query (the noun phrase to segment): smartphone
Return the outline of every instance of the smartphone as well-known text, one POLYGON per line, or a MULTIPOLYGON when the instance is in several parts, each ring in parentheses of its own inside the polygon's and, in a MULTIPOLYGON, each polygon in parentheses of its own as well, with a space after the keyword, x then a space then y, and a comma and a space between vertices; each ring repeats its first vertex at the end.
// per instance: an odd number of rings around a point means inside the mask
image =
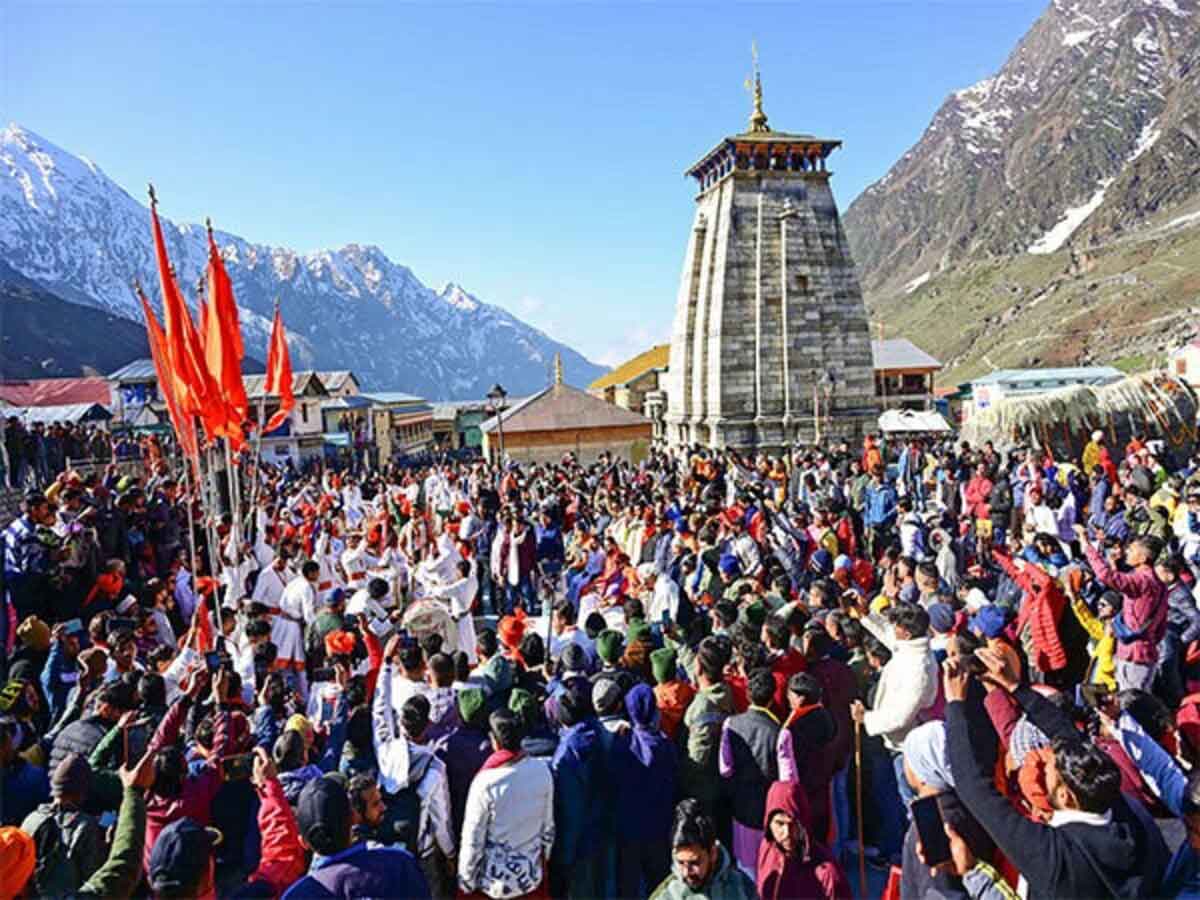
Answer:
POLYGON ((252 775, 254 754, 249 753, 224 757, 222 761, 222 772, 225 781, 237 781, 246 780, 252 775))
POLYGON ((949 840, 946 834, 937 795, 915 799, 910 807, 923 852, 924 863, 931 868, 949 861, 951 857, 949 840))
POLYGON ((83 634, 85 629, 80 618, 74 618, 63 623, 65 634, 72 635, 83 634))
POLYGON ((1080 698, 1085 705, 1094 709, 1098 709, 1107 703, 1112 691, 1102 685, 1094 684, 1079 685, 1079 690, 1080 698))
POLYGON ((214 673, 220 669, 221 663, 221 656, 219 652, 212 651, 205 654, 206 666, 209 672, 214 673))

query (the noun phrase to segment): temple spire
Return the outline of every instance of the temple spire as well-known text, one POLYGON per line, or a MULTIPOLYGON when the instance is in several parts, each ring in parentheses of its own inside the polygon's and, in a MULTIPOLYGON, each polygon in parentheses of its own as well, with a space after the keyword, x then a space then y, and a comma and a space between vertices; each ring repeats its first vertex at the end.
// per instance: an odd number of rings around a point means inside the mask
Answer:
POLYGON ((747 90, 752 91, 753 101, 753 109, 750 119, 749 133, 764 133, 770 131, 766 114, 763 109, 761 75, 760 75, 756 42, 752 41, 752 81, 748 78, 745 84, 747 90))
POLYGON ((556 353, 554 360, 554 385, 560 385, 564 383, 563 368, 561 353, 556 353))

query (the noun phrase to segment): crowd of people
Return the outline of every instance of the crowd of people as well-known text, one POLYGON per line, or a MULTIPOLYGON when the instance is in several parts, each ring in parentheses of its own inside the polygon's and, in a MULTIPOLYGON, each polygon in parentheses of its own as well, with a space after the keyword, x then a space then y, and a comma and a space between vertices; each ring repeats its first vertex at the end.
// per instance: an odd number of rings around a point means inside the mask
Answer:
POLYGON ((18 416, 8 416, 3 426, 3 438, 0 442, 0 485, 16 489, 48 483, 54 475, 64 471, 69 460, 106 461, 141 457, 147 443, 158 443, 131 434, 113 435, 103 428, 85 423, 59 422, 23 422, 18 416))
POLYGON ((1097 431, 1075 460, 1037 449, 916 440, 799 447, 782 456, 658 447, 644 461, 451 462, 355 474, 240 464, 242 508, 212 510, 160 453, 124 473, 114 464, 90 474, 37 467, 18 516, 4 529, 3 607, 0 611, 0 900, 25 896, 618 898, 849 898, 863 860, 891 898, 1200 897, 1200 634, 1200 463, 1138 436, 1120 448, 1097 431))

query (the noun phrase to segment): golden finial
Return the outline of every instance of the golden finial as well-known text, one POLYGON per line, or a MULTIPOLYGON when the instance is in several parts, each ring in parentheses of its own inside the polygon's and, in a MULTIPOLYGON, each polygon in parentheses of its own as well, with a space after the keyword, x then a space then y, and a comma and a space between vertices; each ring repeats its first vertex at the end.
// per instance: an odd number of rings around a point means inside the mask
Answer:
POLYGON ((762 88, 758 60, 756 41, 752 41, 752 79, 746 79, 745 88, 753 94, 753 110, 750 120, 750 133, 763 133, 769 131, 767 116, 763 110, 762 103, 762 88))
POLYGON ((563 367, 561 353, 556 353, 554 361, 554 382, 556 385, 560 385, 564 383, 563 367))

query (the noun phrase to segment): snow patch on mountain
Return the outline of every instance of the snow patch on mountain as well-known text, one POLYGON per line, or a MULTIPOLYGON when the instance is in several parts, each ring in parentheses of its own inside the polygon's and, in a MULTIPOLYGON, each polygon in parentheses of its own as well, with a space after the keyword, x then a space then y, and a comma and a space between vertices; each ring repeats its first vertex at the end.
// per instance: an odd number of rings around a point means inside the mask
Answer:
POLYGON ((1050 254, 1058 251, 1078 228, 1103 203, 1107 190, 1114 179, 1106 178, 1101 181, 1096 192, 1083 204, 1066 210, 1061 220, 1037 241, 1030 245, 1027 252, 1034 254, 1050 254))
MULTIPOLYGON (((354 370, 362 385, 379 389, 402 389, 438 398, 474 398, 498 380, 515 393, 532 393, 546 384, 546 361, 561 352, 568 382, 587 385, 605 370, 499 307, 486 303, 454 283, 437 292, 423 284, 409 268, 391 261, 375 244, 355 244, 303 254, 288 248, 251 243, 235 235, 219 231, 214 234, 232 280, 241 312, 248 352, 264 360, 275 300, 280 302, 297 366, 354 370)), ((139 321, 142 314, 129 284, 140 279, 157 308, 158 280, 152 249, 149 211, 95 166, 14 123, 0 132, 0 261, 59 297, 139 321)), ((176 224, 161 216, 167 249, 189 299, 207 262, 207 231, 199 225, 176 224)))

